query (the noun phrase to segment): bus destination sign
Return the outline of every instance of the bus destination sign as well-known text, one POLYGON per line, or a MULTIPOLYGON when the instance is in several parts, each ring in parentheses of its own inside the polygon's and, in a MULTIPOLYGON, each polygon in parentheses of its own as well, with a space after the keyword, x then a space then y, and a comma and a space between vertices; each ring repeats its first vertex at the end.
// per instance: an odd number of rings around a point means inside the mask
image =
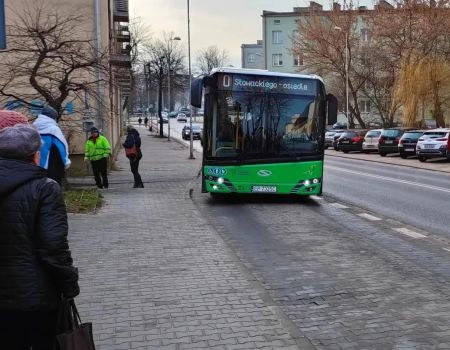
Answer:
POLYGON ((243 75, 231 74, 223 74, 218 76, 219 89, 226 90, 249 92, 270 93, 280 93, 300 95, 306 95, 313 96, 317 94, 317 82, 312 79, 264 76, 243 75))

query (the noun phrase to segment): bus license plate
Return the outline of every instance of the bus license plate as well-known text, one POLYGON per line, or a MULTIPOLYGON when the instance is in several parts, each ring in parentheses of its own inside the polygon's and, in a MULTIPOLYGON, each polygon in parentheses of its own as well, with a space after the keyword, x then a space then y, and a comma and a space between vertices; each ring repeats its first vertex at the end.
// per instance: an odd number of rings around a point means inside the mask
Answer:
POLYGON ((276 193, 277 189, 276 186, 252 186, 251 191, 251 192, 256 193, 276 193))

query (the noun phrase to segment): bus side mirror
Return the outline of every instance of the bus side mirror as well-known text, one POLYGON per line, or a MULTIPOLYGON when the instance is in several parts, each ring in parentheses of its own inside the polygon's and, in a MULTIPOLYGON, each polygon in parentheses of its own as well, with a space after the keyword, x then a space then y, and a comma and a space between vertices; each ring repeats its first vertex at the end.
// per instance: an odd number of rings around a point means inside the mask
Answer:
POLYGON ((202 96, 203 91, 204 79, 203 77, 198 77, 200 78, 197 78, 191 82, 191 105, 197 108, 201 108, 202 96))
POLYGON ((332 125, 336 123, 337 122, 338 104, 337 98, 333 95, 331 94, 327 94, 327 125, 332 125))

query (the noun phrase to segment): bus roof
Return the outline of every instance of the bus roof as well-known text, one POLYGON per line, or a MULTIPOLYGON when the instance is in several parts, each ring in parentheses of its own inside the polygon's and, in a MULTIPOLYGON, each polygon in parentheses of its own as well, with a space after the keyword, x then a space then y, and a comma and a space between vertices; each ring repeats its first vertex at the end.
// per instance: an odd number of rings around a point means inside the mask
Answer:
POLYGON ((291 73, 284 73, 268 71, 269 70, 255 69, 234 68, 230 67, 222 67, 218 68, 211 69, 210 75, 217 73, 241 74, 262 76, 283 77, 293 78, 312 79, 319 80, 324 84, 323 80, 320 76, 316 75, 297 74, 291 73))

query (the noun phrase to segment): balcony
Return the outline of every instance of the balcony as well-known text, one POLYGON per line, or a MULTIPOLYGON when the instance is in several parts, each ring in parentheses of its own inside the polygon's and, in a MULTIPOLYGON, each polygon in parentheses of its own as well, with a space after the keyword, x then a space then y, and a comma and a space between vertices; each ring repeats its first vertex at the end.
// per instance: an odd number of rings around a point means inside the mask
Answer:
POLYGON ((119 28, 119 30, 114 30, 113 35, 114 38, 116 42, 127 42, 129 43, 131 39, 130 37, 130 33, 128 31, 128 27, 121 27, 123 28, 119 28))
POLYGON ((129 50, 121 50, 120 52, 116 53, 111 53, 110 58, 110 63, 113 65, 121 67, 131 68, 131 58, 129 50))
POLYGON ((116 22, 129 22, 129 15, 128 0, 114 0, 113 19, 116 22))

